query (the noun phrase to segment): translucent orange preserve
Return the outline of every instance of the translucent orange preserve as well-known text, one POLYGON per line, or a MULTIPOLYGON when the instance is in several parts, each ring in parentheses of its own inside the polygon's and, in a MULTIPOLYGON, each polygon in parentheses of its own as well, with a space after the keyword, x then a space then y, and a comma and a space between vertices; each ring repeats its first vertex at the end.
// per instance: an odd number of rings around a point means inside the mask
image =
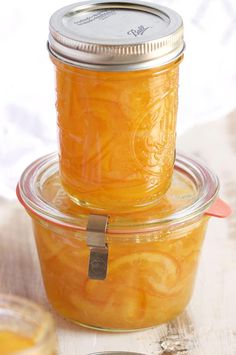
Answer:
POLYGON ((158 240, 151 242, 136 243, 130 242, 119 243, 114 240, 109 243, 109 260, 108 275, 106 280, 100 281, 87 279, 89 250, 85 242, 78 239, 76 233, 56 228, 50 229, 41 221, 34 219, 34 229, 44 282, 49 300, 59 313, 65 317, 83 325, 99 328, 115 330, 132 330, 150 327, 167 321, 173 318, 183 311, 191 297, 198 261, 207 221, 206 217, 179 230, 168 231, 156 236, 150 233, 149 237, 158 240))
POLYGON ((153 204, 159 197, 164 194, 170 185, 175 157, 176 123, 178 92, 178 69, 181 58, 167 65, 153 69, 125 72, 97 72, 71 66, 52 58, 56 68, 57 111, 58 115, 60 172, 62 183, 66 191, 78 204, 96 210, 105 210, 109 212, 121 212, 130 211, 153 204))
POLYGON ((15 332, 6 330, 0 330, 0 353, 1 355, 24 350, 28 349, 34 345, 34 344, 33 340, 27 337, 15 332))
MULTIPOLYGON (((89 249, 86 243, 86 232, 80 232, 54 225, 34 216, 33 221, 34 230, 45 286, 50 302, 63 316, 81 324, 97 328, 120 330, 131 330, 150 327, 164 322, 174 317, 184 309, 191 296, 200 252, 208 218, 204 217, 199 218, 178 228, 166 229, 159 231, 128 235, 124 232, 121 236, 108 234, 109 257, 108 262, 108 274, 106 279, 102 281, 88 279, 88 271, 89 249)), ((156 209, 134 215, 127 215, 125 219, 131 219, 135 224, 135 218, 146 221, 149 216, 154 214, 156 218, 163 218, 193 203, 197 195, 197 191, 191 179, 187 179, 181 173, 175 172, 172 185, 167 194, 160 200, 156 209)), ((62 213, 76 217, 84 212, 67 197, 61 186, 58 173, 46 179, 42 176, 43 184, 41 188, 42 199, 62 213)), ((115 216, 110 219, 111 224, 119 222, 119 216, 115 216)))
POLYGON ((42 344, 38 346, 37 342, 32 337, 21 334, 21 331, 4 330, 0 329, 0 355, 10 355, 17 354, 21 355, 25 354, 30 355, 30 354, 35 355, 57 355, 54 346, 52 349, 51 345, 46 346, 42 345, 42 344))
POLYGON ((57 349, 55 330, 53 320, 50 314, 39 305, 29 300, 10 294, 4 294, 0 293, 0 355, 24 355, 56 355, 56 347, 57 349))
MULTIPOLYGON (((32 218, 33 227, 46 291, 50 302, 61 315, 84 326, 113 331, 135 330, 154 326, 172 319, 184 310, 191 297, 203 240, 209 218, 205 213, 215 200, 218 193, 218 179, 211 171, 197 162, 181 155, 177 155, 172 183, 165 195, 161 197, 155 206, 149 209, 125 214, 113 214, 108 217, 108 225, 106 231, 92 233, 93 241, 91 245, 91 222, 100 218, 89 215, 87 210, 83 209, 72 201, 62 187, 59 175, 57 153, 42 158, 31 164, 22 175, 17 191, 20 200, 32 218), (100 243, 104 235, 108 251, 107 275, 103 280, 91 279, 88 269, 92 244, 101 248, 106 248, 100 243)), ((96 265, 100 262, 98 257, 91 265, 96 265)))

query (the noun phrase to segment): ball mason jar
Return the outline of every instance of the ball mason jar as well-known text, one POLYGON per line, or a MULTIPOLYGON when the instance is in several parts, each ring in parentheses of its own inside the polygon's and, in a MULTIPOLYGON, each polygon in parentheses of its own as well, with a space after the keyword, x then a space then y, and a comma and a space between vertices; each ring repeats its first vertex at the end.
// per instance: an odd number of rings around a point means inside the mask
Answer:
POLYGON ((50 32, 48 44, 51 59, 55 66, 56 74, 56 83, 60 177, 65 190, 77 204, 95 211, 103 211, 111 213, 134 211, 139 208, 146 208, 155 204, 158 198, 166 192, 171 182, 175 157, 176 125, 179 65, 182 59, 184 47, 182 19, 176 12, 153 3, 135 2, 92 1, 67 6, 54 13, 50 21, 50 32))
POLYGON ((39 159, 27 168, 23 174, 17 188, 18 198, 31 217, 45 286, 48 298, 54 308, 64 317, 83 326, 110 331, 129 331, 151 327, 172 320, 185 309, 191 297, 200 254, 208 221, 211 215, 225 217, 228 213, 221 215, 216 210, 220 205, 221 200, 217 199, 219 185, 217 177, 208 168, 194 160, 181 155, 177 155, 172 183, 168 191, 151 209, 128 214, 106 215, 90 214, 72 201, 65 192, 60 182, 57 153, 39 159))
POLYGON ((9 294, 0 294, 0 354, 9 355, 57 355, 57 344, 54 323, 51 315, 38 305, 28 300, 21 297, 9 294))

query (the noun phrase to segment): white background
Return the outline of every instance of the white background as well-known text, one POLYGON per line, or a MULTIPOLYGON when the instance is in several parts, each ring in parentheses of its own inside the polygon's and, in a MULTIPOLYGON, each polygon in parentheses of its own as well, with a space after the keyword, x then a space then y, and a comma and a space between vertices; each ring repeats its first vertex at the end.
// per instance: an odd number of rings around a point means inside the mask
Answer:
MULTIPOLYGON (((63 0, 36 1, 22 0, 13 0, 1 3, 0 26, 0 47, 1 51, 0 80, 0 196, 11 199, 15 199, 15 186, 22 171, 31 161, 46 153, 56 149, 56 123, 54 85, 54 71, 46 50, 46 42, 48 35, 48 21, 51 14, 58 8, 69 3, 63 0)), ((178 134, 195 125, 222 117, 236 106, 236 0, 197 0, 193 1, 179 0, 159 0, 160 4, 169 6, 178 11, 183 17, 185 26, 186 53, 184 61, 181 67, 179 112, 178 119, 178 134)), ((200 141, 200 136, 194 138, 200 141)))

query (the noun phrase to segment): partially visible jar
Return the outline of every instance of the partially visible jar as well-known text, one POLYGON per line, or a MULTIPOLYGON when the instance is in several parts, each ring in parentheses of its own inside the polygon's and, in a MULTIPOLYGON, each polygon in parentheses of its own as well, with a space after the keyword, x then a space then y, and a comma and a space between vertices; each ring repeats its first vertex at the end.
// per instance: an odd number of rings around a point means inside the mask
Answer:
POLYGON ((18 198, 31 216, 44 283, 49 300, 55 309, 64 317, 84 326, 108 331, 129 331, 151 327, 171 320, 183 311, 191 298, 200 255, 210 215, 219 216, 214 205, 220 207, 220 200, 216 201, 219 187, 217 178, 209 169, 195 161, 183 156, 177 156, 174 175, 170 189, 150 210, 128 214, 106 215, 89 215, 87 211, 72 202, 64 191, 59 178, 57 156, 54 154, 40 159, 28 167, 23 174, 17 188, 18 198))
POLYGON ((93 1, 68 6, 59 10, 51 16, 50 25, 49 48, 51 57, 56 69, 56 80, 60 175, 64 189, 76 203, 91 210, 113 213, 123 213, 151 206, 166 192, 171 182, 175 157, 176 126, 179 66, 183 56, 183 26, 181 17, 173 11, 155 4, 134 1, 126 2, 98 2, 93 1))
POLYGON ((53 320, 50 314, 43 309, 38 305, 30 301, 14 295, 6 294, 0 294, 0 354, 9 355, 57 355, 57 345, 54 324, 53 320))
POLYGON ((87 354, 90 355, 144 355, 146 354, 137 353, 126 351, 105 351, 103 352, 99 352, 87 354))

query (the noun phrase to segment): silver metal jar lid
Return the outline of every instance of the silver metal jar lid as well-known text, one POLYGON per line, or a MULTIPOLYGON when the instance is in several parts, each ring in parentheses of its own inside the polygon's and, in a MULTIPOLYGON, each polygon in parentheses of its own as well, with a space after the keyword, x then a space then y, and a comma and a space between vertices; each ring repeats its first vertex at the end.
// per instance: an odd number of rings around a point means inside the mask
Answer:
POLYGON ((87 354, 90 355, 146 355, 144 354, 134 352, 120 351, 105 351, 103 352, 99 352, 87 354))
POLYGON ((50 20, 50 31, 48 44, 49 52, 60 60, 69 64, 80 67, 85 68, 104 71, 122 71, 139 70, 158 66, 166 64, 176 59, 182 54, 184 49, 183 32, 183 24, 181 16, 171 9, 152 3, 130 0, 117 2, 115 1, 93 0, 88 2, 83 2, 67 6, 60 9, 53 14, 50 20))

